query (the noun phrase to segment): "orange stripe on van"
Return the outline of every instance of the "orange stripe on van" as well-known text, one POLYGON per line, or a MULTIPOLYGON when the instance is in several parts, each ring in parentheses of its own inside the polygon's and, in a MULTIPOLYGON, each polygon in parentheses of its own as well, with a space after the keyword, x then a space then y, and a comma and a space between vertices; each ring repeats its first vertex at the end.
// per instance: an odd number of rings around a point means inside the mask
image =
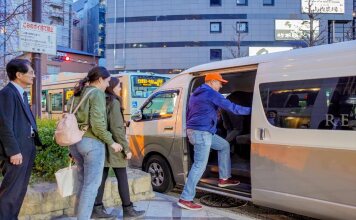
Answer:
POLYGON ((301 148, 282 145, 270 144, 253 143, 251 146, 251 153, 254 154, 258 155, 260 157, 264 157, 267 159, 286 166, 293 169, 301 171, 304 170, 310 151, 309 152, 306 148, 300 147, 301 148))
POLYGON ((141 156, 141 153, 142 151, 144 156, 144 136, 142 135, 134 135, 136 136, 131 135, 130 137, 129 135, 129 146, 132 153, 133 157, 141 156))

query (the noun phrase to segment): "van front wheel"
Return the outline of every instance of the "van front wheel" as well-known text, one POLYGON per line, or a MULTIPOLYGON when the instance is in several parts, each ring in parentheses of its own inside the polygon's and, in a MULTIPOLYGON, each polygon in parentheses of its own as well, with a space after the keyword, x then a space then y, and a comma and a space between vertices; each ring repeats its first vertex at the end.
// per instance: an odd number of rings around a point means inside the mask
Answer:
POLYGON ((168 164, 167 163, 161 156, 157 155, 152 155, 148 160, 146 164, 145 169, 146 172, 150 173, 151 177, 151 183, 154 191, 155 191, 163 193, 168 192, 173 189, 173 183, 171 171, 168 164))

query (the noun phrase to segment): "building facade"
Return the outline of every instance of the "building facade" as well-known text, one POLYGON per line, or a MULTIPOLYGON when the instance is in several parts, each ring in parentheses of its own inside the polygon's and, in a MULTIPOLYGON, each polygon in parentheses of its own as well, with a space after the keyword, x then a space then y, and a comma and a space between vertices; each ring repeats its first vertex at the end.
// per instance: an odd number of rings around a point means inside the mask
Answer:
POLYGON ((57 30, 57 45, 60 46, 69 48, 71 45, 71 39, 72 17, 72 12, 71 5, 73 0, 42 0, 43 4, 42 11, 43 9, 42 22, 44 23, 56 26, 57 30))
POLYGON ((82 38, 82 50, 90 53, 94 53, 101 57, 105 57, 105 26, 106 0, 79 0, 73 3, 73 10, 76 15, 75 15, 78 20, 82 38))
POLYGON ((354 6, 355 0, 336 0, 340 4, 332 5, 322 5, 320 0, 199 0, 192 1, 188 0, 175 1, 171 0, 162 1, 158 0, 145 1, 132 0, 108 0, 106 18, 106 56, 108 69, 115 72, 123 69, 133 71, 149 71, 161 73, 176 73, 196 65, 224 59, 265 53, 269 50, 284 50, 354 39, 354 31, 352 27, 355 17, 354 6), (306 4, 312 2, 312 5, 306 4))

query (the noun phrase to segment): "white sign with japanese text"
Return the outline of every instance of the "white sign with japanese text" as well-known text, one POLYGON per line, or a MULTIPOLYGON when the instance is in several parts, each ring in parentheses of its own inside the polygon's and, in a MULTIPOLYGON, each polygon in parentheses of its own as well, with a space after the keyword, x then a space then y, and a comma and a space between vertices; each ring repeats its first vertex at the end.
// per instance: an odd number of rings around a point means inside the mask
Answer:
POLYGON ((302 13, 326 13, 324 14, 335 13, 340 14, 344 13, 345 9, 345 0, 301 0, 302 13))
POLYGON ((19 51, 23 51, 37 53, 42 53, 52 55, 56 55, 56 26, 26 21, 21 21, 19 29, 19 51))
MULTIPOLYGON (((275 39, 278 40, 300 40, 310 32, 310 21, 308 20, 275 20, 275 39)), ((318 36, 319 32, 319 21, 315 20, 313 21, 313 25, 314 35, 318 36)))
POLYGON ((249 56, 260 55, 276 52, 286 51, 289 50, 293 49, 293 47, 249 47, 249 56))

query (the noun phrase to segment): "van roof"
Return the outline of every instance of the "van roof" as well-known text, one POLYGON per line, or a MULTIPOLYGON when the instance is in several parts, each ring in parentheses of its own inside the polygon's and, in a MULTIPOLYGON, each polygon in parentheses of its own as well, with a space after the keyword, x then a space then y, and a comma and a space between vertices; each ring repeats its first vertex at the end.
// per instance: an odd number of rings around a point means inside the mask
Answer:
POLYGON ((293 49, 288 51, 278 52, 273 53, 269 54, 246 57, 231 59, 220 61, 208 63, 196 66, 188 69, 179 74, 185 74, 203 71, 215 70, 217 69, 233 67, 240 66, 244 66, 251 65, 268 62, 275 60, 292 59, 302 57, 315 56, 316 54, 319 58, 328 57, 332 54, 335 55, 339 53, 344 53, 348 51, 356 51, 356 40, 352 40, 352 41, 323 45, 313 47, 293 49))

